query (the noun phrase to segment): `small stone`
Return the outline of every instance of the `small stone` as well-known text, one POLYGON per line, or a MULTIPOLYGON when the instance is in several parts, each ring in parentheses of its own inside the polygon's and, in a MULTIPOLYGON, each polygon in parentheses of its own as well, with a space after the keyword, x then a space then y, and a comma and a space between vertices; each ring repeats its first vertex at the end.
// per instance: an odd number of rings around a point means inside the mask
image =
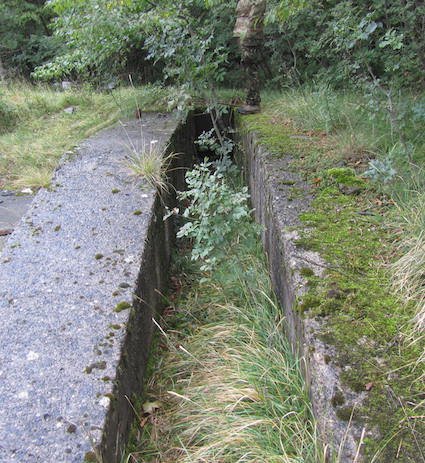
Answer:
POLYGON ((21 191, 22 194, 27 194, 31 195, 34 194, 33 190, 30 188, 26 188, 22 190, 21 191))
POLYGON ((102 397, 99 402, 104 408, 108 408, 110 403, 110 399, 107 397, 102 397))
POLYGON ((77 109, 73 106, 72 106, 65 108, 63 111, 64 113, 69 114, 73 114, 76 110, 77 109))
POLYGON ((31 361, 35 360, 39 358, 39 354, 35 352, 31 351, 27 354, 27 360, 31 361))
POLYGON ((76 432, 77 426, 74 424, 70 424, 67 429, 67 432, 70 433, 74 433, 76 432))

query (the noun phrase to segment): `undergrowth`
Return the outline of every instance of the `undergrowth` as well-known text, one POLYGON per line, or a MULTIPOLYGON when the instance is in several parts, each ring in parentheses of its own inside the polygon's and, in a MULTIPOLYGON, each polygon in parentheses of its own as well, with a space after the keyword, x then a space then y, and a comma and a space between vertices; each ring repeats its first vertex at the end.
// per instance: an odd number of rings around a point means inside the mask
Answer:
POLYGON ((240 219, 240 227, 232 232, 221 245, 226 251, 226 259, 216 259, 214 268, 201 272, 199 262, 191 260, 189 251, 177 258, 174 282, 175 293, 171 295, 170 305, 165 311, 142 407, 125 462, 218 462, 222 463, 249 462, 324 462, 322 447, 317 436, 310 403, 299 363, 294 357, 283 334, 284 318, 275 301, 258 237, 257 227, 251 223, 248 214, 240 219))

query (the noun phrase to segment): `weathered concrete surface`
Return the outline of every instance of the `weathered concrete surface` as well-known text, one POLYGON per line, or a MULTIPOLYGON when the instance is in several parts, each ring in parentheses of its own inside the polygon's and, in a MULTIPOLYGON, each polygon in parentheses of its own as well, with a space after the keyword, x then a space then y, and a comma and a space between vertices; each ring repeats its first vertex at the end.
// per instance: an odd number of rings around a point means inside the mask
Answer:
MULTIPOLYGON (((139 121, 104 131, 85 142, 71 160, 63 163, 56 173, 51 191, 41 190, 36 196, 28 213, 10 237, 0 256, 0 315, 2 322, 0 337, 0 462, 81 462, 91 452, 101 455, 104 463, 119 462, 132 417, 129 401, 133 392, 141 389, 152 333, 152 318, 161 302, 160 291, 165 287, 170 251, 170 231, 162 220, 163 206, 153 189, 142 189, 132 179, 124 162, 131 146, 141 149, 141 135, 147 144, 153 139, 164 145, 177 126, 167 115, 144 115, 142 126, 139 121)), ((172 139, 178 151, 186 129, 179 129, 172 139)), ((182 181, 183 170, 174 170, 175 181, 182 181)))
POLYGON ((17 224, 28 209, 32 201, 33 197, 32 195, 16 195, 11 192, 4 192, 0 192, 0 250, 1 250, 8 237, 13 231, 17 224))
MULTIPOLYGON (((274 289, 286 316, 286 332, 294 350, 303 360, 308 385, 315 415, 323 438, 334 450, 334 455, 338 455, 340 463, 352 463, 355 459, 362 430, 354 423, 348 425, 337 417, 332 398, 343 392, 346 405, 360 404, 364 396, 349 390, 341 385, 339 368, 326 360, 335 357, 334 346, 327 345, 319 339, 320 331, 325 329, 326 321, 301 316, 295 307, 306 291, 306 282, 299 271, 308 267, 320 276, 325 265, 318 254, 304 250, 296 246, 298 235, 295 228, 300 226, 299 214, 308 209, 311 198, 308 186, 290 167, 290 154, 277 158, 269 153, 266 146, 261 145, 256 134, 245 129, 243 120, 238 119, 239 129, 238 136, 242 147, 239 156, 239 163, 244 166, 250 190, 252 204, 255 209, 255 219, 264 226, 263 242, 268 258, 274 289), (290 192, 294 187, 305 193, 295 196, 290 192)), ((363 461, 359 455, 357 462, 363 461)))

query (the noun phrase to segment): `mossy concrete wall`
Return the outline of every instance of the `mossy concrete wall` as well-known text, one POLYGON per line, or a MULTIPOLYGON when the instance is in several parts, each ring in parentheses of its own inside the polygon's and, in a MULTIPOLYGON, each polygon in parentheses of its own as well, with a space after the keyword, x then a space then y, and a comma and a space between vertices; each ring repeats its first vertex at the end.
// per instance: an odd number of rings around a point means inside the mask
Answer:
POLYGON ((298 216, 304 211, 308 210, 311 199, 308 186, 290 166, 290 155, 277 155, 270 152, 267 147, 261 144, 257 135, 248 129, 242 117, 236 120, 239 149, 237 156, 238 162, 244 169, 251 196, 256 221, 263 225, 262 240, 268 259, 274 289, 286 317, 286 332, 294 351, 302 361, 314 411, 322 438, 339 458, 340 462, 362 461, 358 448, 362 430, 357 426, 338 419, 335 407, 343 390, 347 406, 355 406, 361 403, 363 395, 344 390, 340 380, 340 370, 329 361, 335 354, 333 347, 324 343, 319 335, 326 325, 326 319, 306 318, 297 308, 307 290, 306 281, 302 274, 313 272, 319 276, 323 273, 324 264, 318 254, 298 247, 297 240, 299 236, 297 230, 301 225, 298 216))

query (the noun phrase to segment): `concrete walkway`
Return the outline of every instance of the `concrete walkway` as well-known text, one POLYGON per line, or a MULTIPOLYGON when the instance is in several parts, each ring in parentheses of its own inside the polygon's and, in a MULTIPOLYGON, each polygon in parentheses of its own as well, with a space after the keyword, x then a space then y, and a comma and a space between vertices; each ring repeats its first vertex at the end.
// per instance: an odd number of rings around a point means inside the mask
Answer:
POLYGON ((36 195, 28 212, 10 236, 0 255, 0 314, 2 325, 0 337, 0 461, 34 463, 82 462, 86 458, 96 458, 101 454, 104 462, 119 462, 123 437, 128 432, 129 412, 120 410, 126 396, 143 381, 143 368, 148 352, 138 356, 131 351, 131 343, 144 342, 148 351, 150 331, 140 326, 143 320, 151 321, 151 309, 134 299, 150 301, 151 293, 145 295, 139 286, 147 279, 151 282, 150 293, 159 285, 161 260, 151 248, 150 234, 163 232, 153 232, 152 223, 162 223, 154 189, 143 189, 134 182, 125 163, 131 146, 141 149, 142 137, 148 146, 152 139, 164 145, 177 126, 169 116, 152 114, 144 117, 143 125, 138 121, 104 131, 85 142, 72 160, 65 162, 56 172, 52 190, 42 190, 36 195), (124 372, 133 368, 130 377, 124 372))

